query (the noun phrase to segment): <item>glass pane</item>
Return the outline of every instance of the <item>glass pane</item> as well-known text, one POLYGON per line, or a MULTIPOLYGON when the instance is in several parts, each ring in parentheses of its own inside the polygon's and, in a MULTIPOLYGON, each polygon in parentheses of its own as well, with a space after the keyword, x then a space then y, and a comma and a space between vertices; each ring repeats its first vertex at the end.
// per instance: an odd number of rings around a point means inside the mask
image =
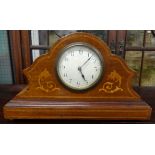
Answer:
MULTIPOLYGON (((49 30, 51 31, 43 30, 31 30, 31 45, 36 46, 40 45, 49 46, 53 46, 53 45, 57 40, 66 35, 76 32, 85 32, 93 34, 99 37, 105 41, 107 40, 107 31, 99 30, 49 30)), ((43 50, 38 47, 38 49, 32 49, 32 57, 33 61, 38 57, 43 54, 46 53, 47 50, 43 50)))
POLYGON ((49 30, 40 30, 38 31, 39 35, 39 45, 44 45, 48 46, 49 45, 48 34, 49 36, 48 31, 49 30))
POLYGON ((146 39, 145 46, 148 47, 155 47, 155 36, 152 36, 154 35, 150 32, 152 31, 147 31, 146 34, 146 39))
POLYGON ((134 86, 138 86, 139 82, 140 72, 141 60, 142 56, 142 52, 140 51, 127 51, 126 53, 125 60, 130 68, 131 68, 136 71, 137 75, 133 80, 133 84, 134 86))
POLYGON ((49 31, 49 45, 52 46, 53 46, 53 44, 61 37, 55 32, 57 31, 49 31))
POLYGON ((31 45, 36 46, 41 45, 48 46, 49 43, 48 38, 48 31, 46 30, 31 30, 31 45))
POLYGON ((105 30, 78 30, 78 32, 85 32, 90 33, 94 35, 95 35, 100 38, 104 41, 107 42, 107 31, 105 30))
POLYGON ((31 45, 39 45, 39 31, 37 30, 31 30, 31 45))
POLYGON ((48 30, 50 31, 44 30, 32 30, 31 33, 31 44, 34 45, 38 45, 53 46, 54 43, 60 38, 71 33, 78 32, 85 32, 93 34, 97 36, 102 39, 102 40, 107 41, 107 31, 101 30, 48 30))
POLYGON ((49 34, 49 45, 51 46, 60 38, 66 35, 76 32, 85 32, 90 33, 97 36, 106 42, 107 40, 107 31, 101 30, 56 30, 54 31, 50 31, 49 34))
POLYGON ((32 50, 32 61, 33 61, 40 56, 40 51, 38 50, 32 50))
POLYGON ((35 49, 33 50, 32 51, 32 58, 33 62, 34 62, 36 58, 37 58, 41 55, 46 53, 48 51, 46 50, 35 49))
POLYGON ((155 51, 146 51, 144 54, 143 70, 142 75, 142 86, 155 86, 155 51))
POLYGON ((128 32, 127 30, 127 35, 126 46, 129 47, 139 47, 143 46, 143 42, 144 32, 143 30, 129 30, 128 32))
POLYGON ((77 30, 50 30, 49 33, 49 46, 53 46, 54 43, 60 38, 64 36, 72 33, 77 32, 77 30))
POLYGON ((0 84, 12 84, 13 80, 12 82, 12 74, 11 65, 10 56, 9 49, 8 38, 7 31, 1 30, 0 31, 0 84))
MULTIPOLYGON (((39 31, 37 30, 31 30, 31 44, 34 46, 39 45, 44 42, 44 43, 46 42, 42 40, 46 39, 48 38, 45 38, 45 37, 41 31, 41 33, 43 38, 40 37, 39 36, 39 31), (41 38, 41 40, 39 39, 41 38)), ((42 54, 43 54, 47 51, 45 50, 39 49, 33 50, 32 48, 32 59, 33 61, 42 54)), ((45 30, 44 32, 46 32, 45 30)))

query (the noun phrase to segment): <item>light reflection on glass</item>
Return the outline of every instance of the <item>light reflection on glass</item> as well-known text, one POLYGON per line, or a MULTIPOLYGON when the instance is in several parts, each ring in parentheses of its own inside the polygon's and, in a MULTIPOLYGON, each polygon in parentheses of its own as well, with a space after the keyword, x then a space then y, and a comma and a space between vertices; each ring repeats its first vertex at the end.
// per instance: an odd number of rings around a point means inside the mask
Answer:
POLYGON ((155 51, 145 51, 144 56, 143 68, 142 77, 142 86, 155 86, 155 51))
POLYGON ((131 31, 127 31, 127 38, 126 43, 127 45, 125 46, 130 47, 139 47, 143 46, 143 42, 144 32, 143 30, 129 30, 131 31))
POLYGON ((126 53, 125 60, 130 68, 134 70, 135 72, 136 70, 137 75, 133 80, 133 84, 134 86, 138 86, 139 82, 140 70, 141 62, 142 52, 140 51, 127 51, 126 53))
POLYGON ((150 32, 152 31, 147 31, 146 34, 146 39, 145 46, 148 47, 155 47, 155 36, 152 36, 154 35, 150 32))

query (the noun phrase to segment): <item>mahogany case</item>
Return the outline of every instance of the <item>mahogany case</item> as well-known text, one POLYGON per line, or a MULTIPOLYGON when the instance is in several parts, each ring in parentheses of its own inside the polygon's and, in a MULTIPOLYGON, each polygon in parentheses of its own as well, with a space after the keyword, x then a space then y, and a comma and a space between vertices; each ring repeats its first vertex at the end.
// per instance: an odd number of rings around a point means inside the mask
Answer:
POLYGON ((4 117, 7 119, 90 119, 125 120, 146 120, 150 118, 151 114, 151 108, 148 104, 141 100, 140 96, 133 90, 131 82, 136 73, 128 67, 124 60, 117 56, 112 54, 111 53, 109 48, 102 40, 91 34, 85 33, 75 33, 64 37, 57 41, 52 48, 50 48, 47 54, 43 55, 36 59, 32 65, 24 70, 24 73, 28 81, 27 87, 18 94, 10 101, 4 106, 4 117), (56 68, 57 62, 59 55, 63 48, 75 42, 80 42, 84 43, 89 44, 97 49, 100 53, 104 60, 104 66, 105 64, 104 73, 102 78, 96 86, 90 89, 80 92, 74 91, 65 87, 60 81, 57 75, 56 68))

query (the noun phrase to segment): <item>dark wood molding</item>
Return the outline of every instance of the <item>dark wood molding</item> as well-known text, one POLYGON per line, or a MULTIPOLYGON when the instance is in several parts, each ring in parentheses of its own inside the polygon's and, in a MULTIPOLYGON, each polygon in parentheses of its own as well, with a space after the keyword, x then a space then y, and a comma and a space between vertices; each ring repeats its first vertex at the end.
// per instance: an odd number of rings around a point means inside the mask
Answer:
POLYGON ((25 83, 25 81, 23 73, 23 69, 29 67, 31 64, 31 54, 30 49, 29 32, 26 30, 10 30, 9 33, 10 46, 11 52, 12 63, 13 67, 14 83, 17 84, 21 84, 25 83))
POLYGON ((30 66, 32 61, 31 60, 30 44, 29 34, 28 30, 22 30, 20 31, 21 35, 21 42, 22 52, 23 64, 23 68, 26 68, 30 66))
MULTIPOLYGON (((144 60, 144 50, 142 50, 142 54, 141 63, 140 70, 139 83, 139 87, 141 87, 142 76, 143 70, 143 66, 144 62, 143 64, 144 60)), ((144 31, 143 42, 143 47, 145 47, 146 41, 146 30, 144 31)))
POLYGON ((122 57, 123 58, 125 58, 125 49, 126 37, 127 31, 125 30, 110 30, 108 33, 108 44, 110 47, 112 51, 112 53, 116 54, 122 57))
POLYGON ((32 49, 36 49, 47 50, 51 47, 50 46, 44 45, 31 45, 30 48, 32 49))
POLYGON ((116 31, 118 32, 117 35, 117 41, 116 52, 117 50, 116 54, 119 55, 123 58, 125 58, 125 50, 126 36, 127 33, 126 30, 118 30, 120 31, 116 31))
POLYGON ((128 51, 155 51, 155 47, 126 47, 125 50, 128 51))
POLYGON ((113 54, 117 53, 116 52, 116 30, 112 30, 108 32, 108 36, 109 34, 108 39, 108 44, 110 48, 111 49, 113 54))
POLYGON ((23 71, 22 59, 21 44, 20 35, 20 31, 16 30, 11 30, 10 32, 9 30, 10 43, 11 53, 13 68, 15 82, 16 84, 20 84, 24 82, 23 77, 23 73, 22 69, 23 71))

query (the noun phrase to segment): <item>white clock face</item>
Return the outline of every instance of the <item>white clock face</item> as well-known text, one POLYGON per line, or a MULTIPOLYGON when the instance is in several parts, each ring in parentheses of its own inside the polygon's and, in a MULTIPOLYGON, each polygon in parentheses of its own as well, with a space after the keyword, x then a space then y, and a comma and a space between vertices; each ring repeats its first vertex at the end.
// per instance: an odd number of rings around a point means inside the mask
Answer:
POLYGON ((76 43, 69 46, 63 50, 58 60, 57 67, 57 69, 58 75, 63 84, 70 88, 77 90, 84 90, 89 88, 95 85, 99 80, 102 74, 103 70, 103 61, 98 51, 94 48, 93 48, 89 45, 81 43, 76 43))

